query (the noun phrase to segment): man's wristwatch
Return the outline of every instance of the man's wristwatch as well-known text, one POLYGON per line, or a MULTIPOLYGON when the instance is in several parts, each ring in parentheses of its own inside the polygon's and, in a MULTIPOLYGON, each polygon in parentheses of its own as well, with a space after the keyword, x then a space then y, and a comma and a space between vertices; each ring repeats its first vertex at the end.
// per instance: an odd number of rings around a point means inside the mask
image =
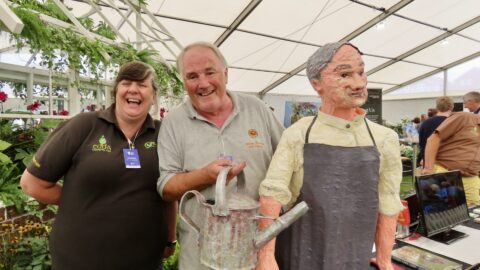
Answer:
POLYGON ((169 241, 167 242, 166 247, 172 248, 170 247, 175 247, 177 243, 177 240, 172 241, 171 242, 169 241))

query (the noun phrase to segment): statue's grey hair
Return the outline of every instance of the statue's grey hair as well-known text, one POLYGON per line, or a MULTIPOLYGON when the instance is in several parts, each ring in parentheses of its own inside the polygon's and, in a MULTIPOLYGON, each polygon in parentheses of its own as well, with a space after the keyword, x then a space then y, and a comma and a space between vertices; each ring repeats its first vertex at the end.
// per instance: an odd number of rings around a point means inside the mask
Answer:
POLYGON ((320 80, 320 73, 331 61, 337 50, 344 45, 348 45, 354 48, 361 54, 362 54, 359 49, 350 43, 346 42, 336 42, 332 43, 328 43, 318 49, 314 54, 310 56, 307 62, 307 66, 306 70, 309 81, 311 81, 315 79, 320 80))

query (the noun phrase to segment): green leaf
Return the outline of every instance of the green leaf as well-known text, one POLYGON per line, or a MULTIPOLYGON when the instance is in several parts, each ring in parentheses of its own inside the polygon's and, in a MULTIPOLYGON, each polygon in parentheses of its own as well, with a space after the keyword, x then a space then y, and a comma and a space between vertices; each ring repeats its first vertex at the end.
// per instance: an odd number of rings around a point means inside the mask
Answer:
POLYGON ((6 149, 11 146, 11 144, 5 141, 1 140, 0 141, 0 151, 2 151, 6 149))
POLYGON ((12 163, 11 158, 6 155, 0 152, 0 162, 3 163, 12 163))

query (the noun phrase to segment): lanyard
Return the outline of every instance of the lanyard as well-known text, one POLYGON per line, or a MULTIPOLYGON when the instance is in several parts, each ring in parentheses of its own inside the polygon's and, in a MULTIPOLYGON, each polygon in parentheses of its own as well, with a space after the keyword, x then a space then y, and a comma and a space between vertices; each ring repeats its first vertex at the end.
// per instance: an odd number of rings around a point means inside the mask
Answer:
POLYGON ((126 138, 128 143, 129 149, 135 149, 135 145, 134 144, 140 130, 141 129, 138 129, 133 139, 133 141, 128 138, 123 131, 122 129, 122 131, 124 134, 126 138))

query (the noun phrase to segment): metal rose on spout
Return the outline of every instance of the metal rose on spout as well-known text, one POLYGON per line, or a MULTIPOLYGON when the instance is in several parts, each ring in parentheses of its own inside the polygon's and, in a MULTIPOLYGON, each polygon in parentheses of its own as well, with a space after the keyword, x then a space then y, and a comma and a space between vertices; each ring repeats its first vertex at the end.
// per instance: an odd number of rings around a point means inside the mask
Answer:
POLYGON ((180 200, 180 217, 198 234, 198 244, 200 248, 200 263, 215 270, 224 269, 234 270, 247 269, 253 269, 256 264, 256 252, 260 248, 303 215, 309 210, 305 202, 301 202, 285 214, 279 217, 268 227, 260 231, 257 230, 257 220, 265 218, 270 219, 274 218, 258 215, 259 203, 247 195, 245 185, 245 177, 243 171, 237 175, 237 185, 236 192, 226 193, 226 178, 231 167, 227 166, 221 170, 217 178, 215 189, 215 199, 213 203, 196 190, 187 191, 180 200), (186 201, 190 200, 192 196, 196 198, 197 207, 204 215, 203 224, 196 224, 185 212, 186 201))

